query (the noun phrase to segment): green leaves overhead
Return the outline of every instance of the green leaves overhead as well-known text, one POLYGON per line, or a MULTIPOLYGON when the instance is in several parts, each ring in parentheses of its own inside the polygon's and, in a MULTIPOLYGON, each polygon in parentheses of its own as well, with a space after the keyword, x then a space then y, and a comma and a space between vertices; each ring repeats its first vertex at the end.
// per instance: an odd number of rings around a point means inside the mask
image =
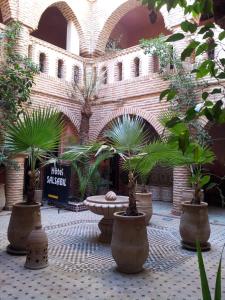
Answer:
POLYGON ((165 41, 168 42, 175 42, 183 39, 185 36, 183 33, 176 33, 172 35, 165 41))
POLYGON ((169 101, 173 99, 174 99, 174 98, 176 95, 177 94, 176 90, 172 89, 166 89, 168 90, 164 90, 160 95, 160 100, 163 100, 163 98, 167 97, 167 101, 169 101))
POLYGON ((225 37, 225 30, 224 30, 219 34, 218 38, 221 42, 225 37))
POLYGON ((186 32, 194 33, 197 29, 197 25, 193 23, 188 21, 185 21, 181 23, 181 29, 186 32))

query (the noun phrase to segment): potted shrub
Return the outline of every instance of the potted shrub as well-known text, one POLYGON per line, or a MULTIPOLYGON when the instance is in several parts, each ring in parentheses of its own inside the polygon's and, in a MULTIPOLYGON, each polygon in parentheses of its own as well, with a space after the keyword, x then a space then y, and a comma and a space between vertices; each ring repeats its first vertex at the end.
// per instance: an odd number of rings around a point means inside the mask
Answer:
POLYGON ((12 254, 26 254, 26 241, 29 234, 35 226, 36 224, 40 224, 40 203, 36 203, 34 196, 35 196, 36 169, 37 161, 44 161, 51 151, 56 151, 59 143, 63 126, 62 120, 59 113, 50 109, 39 109, 32 112, 33 113, 24 112, 23 117, 19 117, 16 123, 9 124, 7 128, 7 132, 5 140, 5 144, 7 149, 12 155, 21 154, 28 156, 30 170, 29 173, 29 183, 27 191, 27 198, 25 202, 16 203, 13 207, 8 229, 8 239, 10 243, 7 249, 8 252, 12 254))
MULTIPOLYGON (((186 166, 190 171, 190 182, 194 189, 193 197, 188 199, 182 203, 182 212, 180 222, 180 233, 182 240, 182 246, 191 250, 196 250, 196 240, 198 240, 202 250, 208 250, 210 247, 208 240, 210 236, 210 228, 208 216, 208 204, 202 201, 202 188, 211 180, 209 175, 204 174, 203 165, 208 164, 213 162, 215 157, 212 151, 206 146, 201 145, 193 138, 195 137, 190 138, 188 126, 184 123, 180 123, 172 127, 173 128, 168 127, 171 133, 166 139, 167 143, 166 147, 168 148, 168 158, 162 163, 171 166, 186 166)), ((148 155, 151 155, 151 147, 145 149, 146 155, 142 163, 146 173, 149 166, 148 155)))

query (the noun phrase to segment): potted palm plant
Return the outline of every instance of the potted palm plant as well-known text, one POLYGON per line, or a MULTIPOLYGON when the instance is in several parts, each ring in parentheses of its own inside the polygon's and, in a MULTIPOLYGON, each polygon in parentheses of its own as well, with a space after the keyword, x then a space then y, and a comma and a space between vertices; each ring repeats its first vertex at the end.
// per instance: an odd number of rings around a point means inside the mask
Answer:
POLYGON ((29 165, 30 169, 29 174, 29 182, 27 191, 27 198, 25 202, 14 203, 8 229, 8 239, 10 243, 7 249, 8 252, 12 254, 26 254, 26 241, 29 234, 35 226, 35 225, 40 224, 40 203, 36 203, 35 198, 35 191, 36 175, 37 171, 36 167, 38 161, 44 161, 51 151, 56 151, 59 143, 63 127, 62 119, 59 113, 50 109, 39 109, 32 111, 32 113, 24 112, 23 117, 19 117, 16 123, 9 124, 7 128, 7 132, 5 140, 5 144, 7 149, 11 155, 23 154, 28 157, 29 165))
MULTIPOLYGON (((182 240, 182 246, 187 249, 192 250, 196 250, 196 240, 198 240, 202 250, 208 250, 210 247, 208 240, 210 236, 210 228, 208 216, 208 204, 202 201, 202 188, 210 181, 210 176, 204 173, 203 167, 205 164, 209 164, 213 162, 215 157, 214 154, 207 146, 201 145, 196 141, 194 137, 191 138, 189 134, 189 127, 184 123, 178 124, 172 128, 168 128, 171 133, 167 138, 165 147, 168 148, 168 159, 163 161, 163 164, 175 167, 178 166, 186 166, 190 171, 191 176, 190 181, 194 191, 191 200, 188 199, 182 203, 182 212, 180 222, 180 233, 182 240)), ((151 146, 147 146, 145 149, 146 155, 141 163, 143 169, 147 172, 149 167, 151 169, 151 161, 149 161, 149 156, 151 153, 151 146)), ((160 151, 161 146, 159 146, 159 155, 161 150, 160 151)))
POLYGON ((167 159, 168 153, 165 147, 167 145, 157 141, 147 145, 148 137, 148 133, 145 129, 143 119, 136 117, 132 117, 128 115, 125 115, 117 119, 112 124, 111 129, 106 132, 105 136, 107 143, 106 145, 102 145, 98 152, 105 151, 109 151, 120 156, 123 163, 123 167, 128 171, 128 187, 129 205, 126 211, 119 212, 114 214, 114 222, 111 246, 112 250, 112 255, 116 262, 120 272, 127 273, 136 273, 141 271, 144 263, 148 256, 149 250, 149 246, 147 236, 147 232, 145 220, 145 213, 139 212, 137 207, 136 182, 137 178, 141 174, 146 176, 157 163, 167 159), (146 147, 151 147, 151 155, 146 156, 146 147), (145 159, 148 164, 148 169, 145 168, 145 159), (161 150, 159 155, 159 149, 161 150))

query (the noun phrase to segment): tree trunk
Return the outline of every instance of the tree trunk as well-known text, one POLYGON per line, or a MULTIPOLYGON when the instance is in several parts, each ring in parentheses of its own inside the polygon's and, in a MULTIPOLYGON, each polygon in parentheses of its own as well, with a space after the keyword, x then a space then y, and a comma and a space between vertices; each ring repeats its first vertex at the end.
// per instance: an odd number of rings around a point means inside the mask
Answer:
POLYGON ((92 115, 91 106, 89 102, 87 101, 86 101, 82 108, 81 113, 81 120, 79 133, 80 139, 80 144, 83 145, 88 144, 89 142, 89 133, 90 123, 90 119, 92 115))
POLYGON ((29 184, 27 194, 27 204, 33 204, 35 203, 34 199, 35 191, 36 173, 32 171, 29 171, 28 176, 29 174, 29 184))
POLYGON ((136 205, 135 186, 136 187, 134 176, 134 174, 130 171, 128 175, 129 180, 128 185, 129 201, 129 205, 126 211, 126 214, 129 216, 137 216, 138 214, 137 208, 136 205))

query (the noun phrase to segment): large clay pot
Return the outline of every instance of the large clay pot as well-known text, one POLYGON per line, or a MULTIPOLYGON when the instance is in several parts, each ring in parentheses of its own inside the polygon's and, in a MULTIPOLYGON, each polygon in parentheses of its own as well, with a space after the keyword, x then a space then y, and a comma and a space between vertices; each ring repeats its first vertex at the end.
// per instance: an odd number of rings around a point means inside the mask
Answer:
POLYGON ((26 247, 27 243, 27 239, 31 231, 37 226, 41 223, 40 204, 28 205, 24 203, 17 203, 13 205, 12 213, 9 224, 8 231, 8 239, 10 244, 7 248, 7 252, 11 254, 21 255, 25 255, 27 252, 26 247))
POLYGON ((124 212, 114 213, 114 221, 112 238, 111 247, 112 251, 112 255, 117 264, 119 272, 130 274, 135 273, 142 271, 144 264, 149 254, 149 247, 147 235, 147 231, 145 223, 145 214, 141 212, 139 216, 124 216, 124 212))
POLYGON ((210 235, 210 227, 208 215, 208 204, 203 201, 200 205, 192 204, 188 201, 182 204, 182 213, 180 221, 180 233, 182 240, 182 246, 189 250, 196 250, 196 241, 199 240, 202 251, 210 250, 210 243, 208 242, 210 235))
POLYGON ((145 222, 148 226, 153 213, 152 202, 152 193, 148 192, 146 193, 136 193, 136 197, 137 207, 138 211, 141 212, 145 213, 145 222))
POLYGON ((5 206, 6 201, 5 192, 5 186, 4 184, 0 184, 0 211, 2 211, 5 206))

